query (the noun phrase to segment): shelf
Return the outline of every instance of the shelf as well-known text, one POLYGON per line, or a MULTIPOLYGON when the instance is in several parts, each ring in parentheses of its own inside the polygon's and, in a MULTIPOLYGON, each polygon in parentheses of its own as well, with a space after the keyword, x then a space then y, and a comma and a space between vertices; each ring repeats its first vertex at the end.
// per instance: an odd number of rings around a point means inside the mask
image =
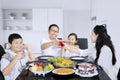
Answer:
POLYGON ((1 20, 10 21, 32 21, 32 19, 3 19, 1 20))
POLYGON ((32 26, 4 26, 4 29, 2 30, 14 30, 12 31, 17 30, 32 30, 32 26))
POLYGON ((21 30, 32 30, 32 9, 3 9, 2 13, 3 11, 3 20, 2 18, 3 22, 3 30, 5 30, 10 31, 10 30, 14 31, 18 30, 16 31, 21 30), (15 17, 11 17, 10 14, 13 13, 15 14, 15 17), (26 17, 24 17, 22 16, 24 12, 26 15, 27 13, 26 17))

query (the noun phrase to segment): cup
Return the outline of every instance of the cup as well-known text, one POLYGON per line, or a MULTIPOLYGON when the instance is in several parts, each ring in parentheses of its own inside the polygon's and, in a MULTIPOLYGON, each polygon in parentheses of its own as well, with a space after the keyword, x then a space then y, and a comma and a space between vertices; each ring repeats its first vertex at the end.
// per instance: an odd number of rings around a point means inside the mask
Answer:
POLYGON ((60 47, 64 47, 65 45, 65 41, 59 41, 59 45, 60 47))

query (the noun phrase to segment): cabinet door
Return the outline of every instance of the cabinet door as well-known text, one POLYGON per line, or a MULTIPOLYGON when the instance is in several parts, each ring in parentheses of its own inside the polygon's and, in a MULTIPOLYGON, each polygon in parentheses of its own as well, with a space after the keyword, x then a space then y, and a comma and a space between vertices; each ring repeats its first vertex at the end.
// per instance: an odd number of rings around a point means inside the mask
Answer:
POLYGON ((60 32, 58 37, 62 37, 63 35, 63 10, 61 9, 33 9, 33 30, 38 31, 48 31, 48 29, 49 25, 53 24, 57 24, 60 28, 60 32))
POLYGON ((57 37, 62 37, 63 35, 63 10, 61 9, 48 9, 48 26, 51 24, 57 24, 59 26, 60 30, 59 36, 57 37))
POLYGON ((44 31, 48 30, 47 21, 47 9, 33 9, 33 30, 38 31, 44 31))

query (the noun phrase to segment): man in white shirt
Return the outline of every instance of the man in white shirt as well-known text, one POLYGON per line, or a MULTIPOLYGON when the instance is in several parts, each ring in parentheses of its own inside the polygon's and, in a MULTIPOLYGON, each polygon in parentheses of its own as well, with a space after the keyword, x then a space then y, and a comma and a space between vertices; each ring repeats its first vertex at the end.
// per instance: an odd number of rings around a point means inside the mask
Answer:
POLYGON ((57 38, 59 31, 59 27, 55 24, 51 24, 49 27, 48 31, 49 35, 49 38, 47 39, 42 39, 41 44, 41 48, 43 56, 44 55, 49 55, 53 56, 58 57, 60 56, 61 48, 59 46, 59 40, 58 42, 57 38))

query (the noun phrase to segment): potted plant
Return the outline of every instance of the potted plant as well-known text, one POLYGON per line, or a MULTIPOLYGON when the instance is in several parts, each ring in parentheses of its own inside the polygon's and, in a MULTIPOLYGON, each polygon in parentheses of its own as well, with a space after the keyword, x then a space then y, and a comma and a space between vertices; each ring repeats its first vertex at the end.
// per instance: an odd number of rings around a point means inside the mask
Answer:
POLYGON ((22 19, 26 19, 27 17, 27 13, 23 13, 22 15, 22 19))
POLYGON ((16 14, 12 12, 8 15, 10 15, 10 19, 14 19, 16 15, 16 14))

